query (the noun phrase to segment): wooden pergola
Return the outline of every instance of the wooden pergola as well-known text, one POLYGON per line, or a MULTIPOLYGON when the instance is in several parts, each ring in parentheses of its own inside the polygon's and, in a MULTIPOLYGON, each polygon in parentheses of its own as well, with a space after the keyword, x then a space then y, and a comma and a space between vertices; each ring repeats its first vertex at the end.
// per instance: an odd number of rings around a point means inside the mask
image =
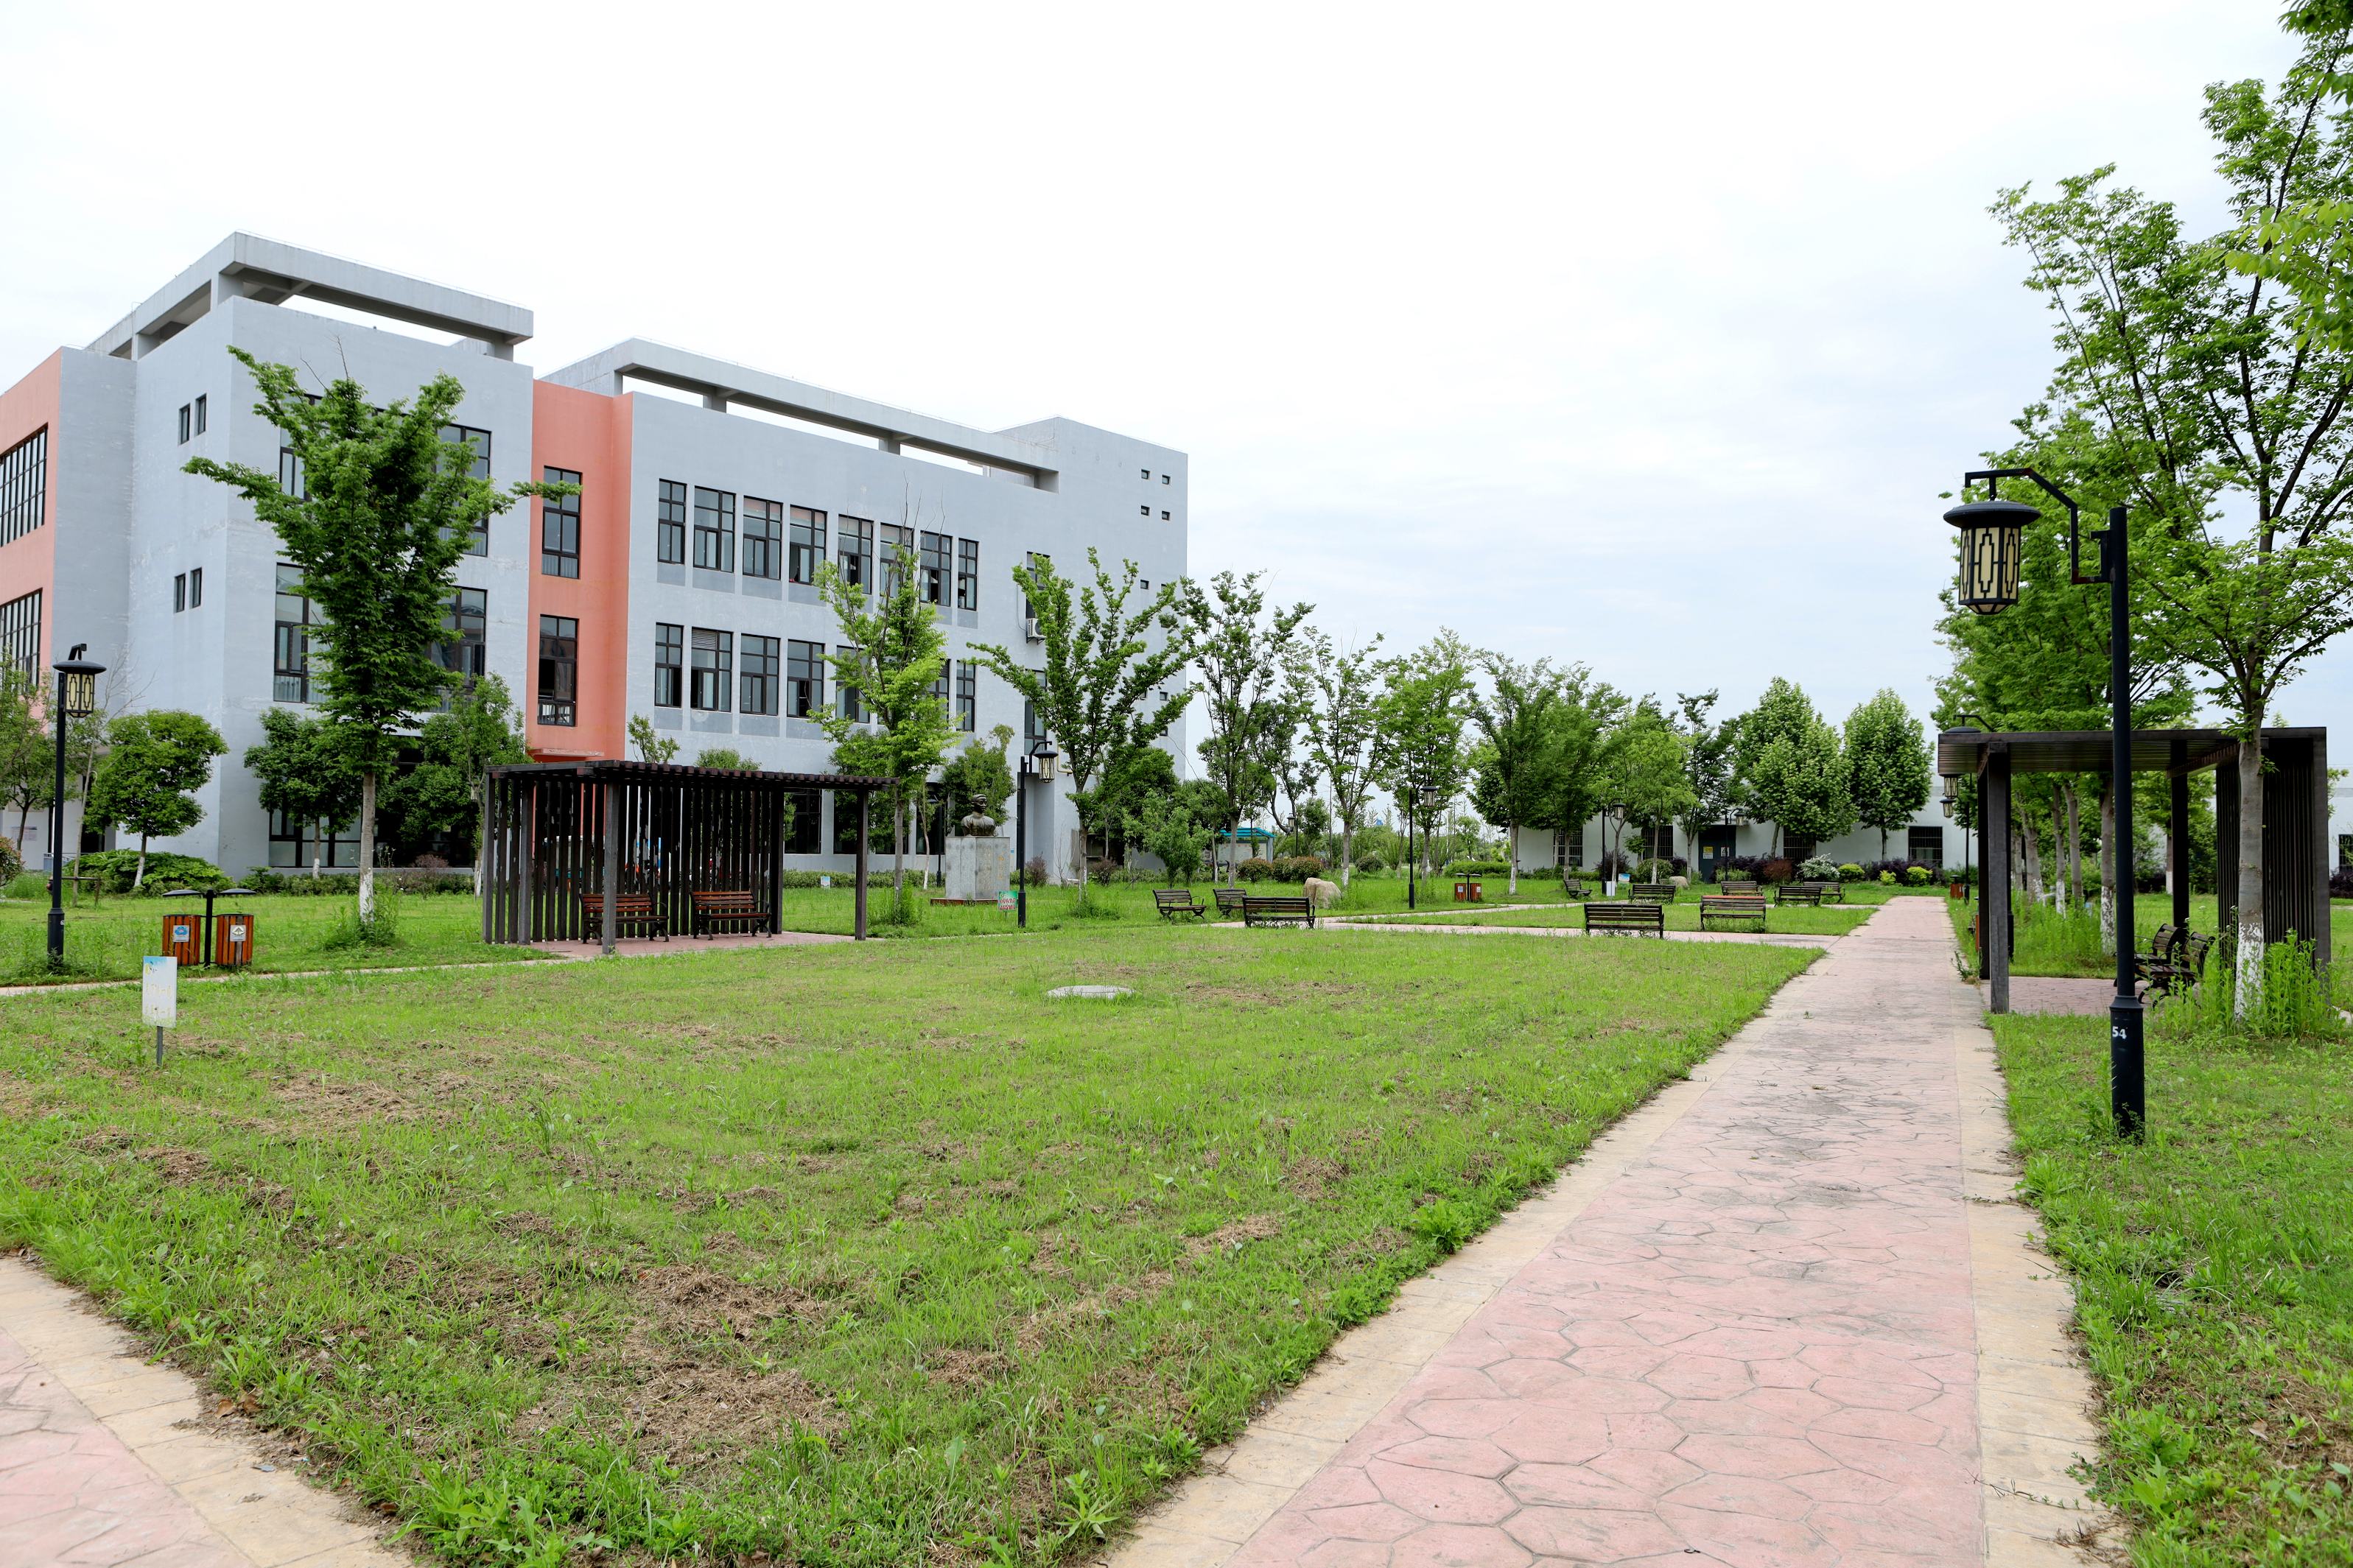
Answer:
MULTIPOLYGON (((1947 776, 1973 774, 1979 779, 1981 962, 1993 1013, 2010 1012, 2010 784, 2016 773, 2109 773, 2113 740, 2108 731, 1993 732, 1965 729, 1939 733, 1937 772, 1947 776)), ((2263 729, 2260 740, 2266 765, 2262 851, 2265 890, 2264 930, 2274 939, 2291 930, 2310 942, 2324 980, 2331 959, 2327 855, 2328 789, 2326 729, 2316 727, 2263 729)), ((2131 748, 2132 772, 2166 773, 2169 784, 2168 838, 2171 857, 2172 923, 2189 926, 2188 778, 2196 772, 2215 769, 2218 929, 2226 931, 2236 926, 2240 798, 2236 739, 2216 729, 2169 729, 2135 731, 2131 748)), ((2123 880, 2130 879, 2128 856, 2121 858, 2123 880)))
POLYGON ((890 784, 885 778, 846 774, 775 773, 622 761, 516 764, 489 769, 485 829, 478 864, 485 942, 513 943, 582 939, 600 900, 596 924, 606 953, 614 951, 617 896, 649 896, 672 931, 689 931, 694 892, 753 893, 762 899, 771 931, 777 930, 788 795, 815 788, 855 795, 858 813, 854 934, 866 938, 870 797, 890 784))

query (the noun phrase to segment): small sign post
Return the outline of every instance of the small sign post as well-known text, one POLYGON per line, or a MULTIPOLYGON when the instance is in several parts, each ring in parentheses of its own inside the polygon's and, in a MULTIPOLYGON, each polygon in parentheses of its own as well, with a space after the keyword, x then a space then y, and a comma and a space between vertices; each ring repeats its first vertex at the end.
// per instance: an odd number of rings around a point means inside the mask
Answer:
POLYGON ((168 955, 145 957, 142 963, 142 1021, 155 1028, 155 1063, 159 1067, 163 1065, 164 1029, 176 1026, 176 987, 177 958, 168 955))
POLYGON ((1009 889, 1001 891, 997 900, 997 906, 999 913, 1014 913, 1016 909, 1017 896, 1014 890, 1009 889))

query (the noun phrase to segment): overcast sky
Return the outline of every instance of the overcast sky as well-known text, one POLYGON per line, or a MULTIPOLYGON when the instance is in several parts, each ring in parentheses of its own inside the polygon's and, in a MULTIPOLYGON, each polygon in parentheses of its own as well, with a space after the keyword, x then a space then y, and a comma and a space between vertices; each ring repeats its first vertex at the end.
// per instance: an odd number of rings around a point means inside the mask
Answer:
MULTIPOLYGON (((1923 710, 1943 655, 1928 630, 1950 559, 1939 498, 2045 381, 2050 327, 1984 210, 1999 187, 2106 163, 2211 222, 2216 191, 2197 113, 2205 82, 2278 71, 2292 53, 2263 2, 1617 6, 469 6, 403 13, 326 6, 285 15, 5 3, 9 89, 0 100, 9 201, 0 245, 0 383, 99 331, 231 229, 244 228, 529 305, 540 334, 521 354, 544 371, 637 334, 987 428, 1061 414, 1190 453, 1195 572, 1258 568, 1340 637, 1415 645, 1442 625, 1515 657, 1581 663, 1633 691, 1719 689, 1736 709, 1778 673, 1798 679, 1835 719, 1883 684, 1923 710)), ((2353 723, 2353 652, 2286 692, 2290 721, 2353 723)))

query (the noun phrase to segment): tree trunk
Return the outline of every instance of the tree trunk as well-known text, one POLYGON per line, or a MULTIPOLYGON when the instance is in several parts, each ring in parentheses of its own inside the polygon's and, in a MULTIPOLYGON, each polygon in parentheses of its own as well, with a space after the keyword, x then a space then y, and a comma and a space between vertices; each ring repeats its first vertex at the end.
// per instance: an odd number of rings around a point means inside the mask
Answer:
POLYGON ((311 868, 313 882, 318 881, 322 876, 322 866, 327 831, 326 818, 313 819, 313 858, 311 868))
MULTIPOLYGON (((2118 884, 2119 877, 2129 879, 2131 860, 2128 847, 2116 843, 2116 781, 2111 779, 2103 792, 2101 806, 2102 887, 2100 904, 2101 945, 2104 953, 2114 955, 2116 943, 2118 898, 2123 895, 2118 884)), ((2123 787, 2131 787, 2128 778, 2123 787)))
POLYGON ((2072 906, 2079 910, 2084 902, 2082 838, 2080 795, 2074 783, 2071 781, 2064 786, 2066 802, 2069 883, 2072 906))
POLYGON ((2044 897, 2044 876, 2037 827, 2029 815, 2025 822, 2025 831, 2021 837, 2027 900, 2038 902, 2044 897))
POLYGON ((136 892, 143 883, 143 877, 148 850, 149 837, 142 831, 139 855, 134 874, 133 891, 136 892))
POLYGON ((1344 891, 1350 887, 1353 869, 1353 849, 1354 829, 1352 819, 1344 819, 1341 839, 1341 861, 1339 884, 1344 891))
POLYGON ((1507 823, 1507 860, 1509 868, 1507 885, 1507 893, 1515 898, 1517 891, 1517 822, 1514 819, 1507 823))
POLYGON ((2264 879, 2262 856, 2263 803, 2260 735, 2263 715, 2259 710, 2249 716, 2249 739, 2240 742, 2238 760, 2240 796, 2239 812, 2235 971, 2233 1017, 2242 1023, 2262 1001, 2263 984, 2263 963, 2266 936, 2264 914, 2264 879))
POLYGON ((893 912, 895 916, 903 911, 903 881, 909 805, 902 793, 893 814, 894 868, 893 872, 893 912))
POLYGON ((375 915, 375 855, 377 774, 371 769, 363 773, 359 831, 358 917, 363 925, 372 923, 375 915))

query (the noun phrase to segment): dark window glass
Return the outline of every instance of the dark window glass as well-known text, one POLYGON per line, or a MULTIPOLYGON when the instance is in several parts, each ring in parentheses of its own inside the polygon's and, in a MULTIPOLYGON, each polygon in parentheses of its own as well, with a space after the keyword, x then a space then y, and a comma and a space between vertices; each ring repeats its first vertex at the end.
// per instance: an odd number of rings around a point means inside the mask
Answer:
POLYGON ((860 651, 854 647, 839 646, 835 648, 838 709, 841 718, 859 721, 864 717, 860 694, 857 687, 841 673, 844 665, 852 663, 860 651))
MULTIPOLYGON (((468 689, 485 673, 486 593, 482 590, 459 587, 443 618, 444 637, 433 649, 436 661, 455 677, 451 690, 468 689)), ((446 692, 440 706, 446 712, 449 701, 446 692)))
POLYGON ((824 710, 824 651, 822 644, 794 639, 787 644, 786 676, 786 714, 803 719, 816 716, 824 710))
POLYGON ((979 543, 976 540, 962 539, 958 541, 955 607, 964 610, 977 610, 979 574, 979 543))
POLYGON ((184 405, 179 407, 177 414, 177 441, 184 445, 191 438, 192 424, 192 405, 184 405))
POLYGON ((1805 836, 1786 832, 1783 836, 1782 855, 1795 863, 1800 863, 1815 854, 1815 839, 1805 836))
POLYGON ((743 505, 742 533, 742 573, 747 577, 772 579, 779 578, 783 568, 783 504, 745 496, 743 505))
MULTIPOLYGON (((468 470, 472 478, 486 480, 491 477, 491 435, 488 430, 453 425, 441 429, 441 437, 445 442, 471 448, 472 459, 468 470)), ((486 516, 475 521, 466 552, 474 555, 487 555, 489 552, 489 520, 486 516)))
MULTIPOLYGON (((834 853, 847 856, 857 853, 859 796, 850 791, 834 791, 834 853)), ((891 814, 884 803, 877 802, 870 806, 868 837, 870 854, 878 855, 889 852, 891 846, 891 814)))
POLYGON ((687 521, 688 517, 687 487, 682 482, 659 480, 657 519, 657 561, 665 563, 683 563, 686 558, 687 521))
POLYGON ((691 706, 698 710, 729 711, 732 679, 733 634, 724 631, 693 628, 691 637, 691 668, 690 692, 691 706))
MULTIPOLYGON (((577 492, 561 499, 542 501, 542 574, 576 580, 580 574, 581 495, 577 492)), ((543 468, 543 482, 580 486, 583 478, 579 472, 550 467, 543 468)))
POLYGON ((331 829, 323 844, 317 838, 318 823, 299 822, 289 814, 274 810, 269 816, 269 866, 283 869, 307 868, 315 864, 332 868, 356 868, 359 863, 356 823, 331 829))
POLYGON ((741 638, 740 690, 739 712, 750 715, 776 715, 778 710, 780 658, 778 638, 747 634, 741 638))
POLYGON ((193 610, 201 606, 202 602, 204 572, 201 568, 195 568, 189 574, 188 607, 193 610))
POLYGON ((954 541, 951 535, 924 531, 920 536, 919 594, 924 603, 935 605, 945 605, 954 541))
POLYGON ((1937 826, 1915 826, 1908 828, 1908 856, 1910 859, 1934 867, 1942 868, 1944 848, 1944 830, 1937 826))
POLYGON ((175 614, 185 611, 186 607, 186 574, 174 574, 173 595, 173 609, 175 614))
POLYGON ((1024 706, 1023 735, 1025 740, 1032 742, 1046 738, 1046 731, 1032 700, 1025 700, 1024 706))
POLYGON ((791 808, 791 821, 783 853, 796 855, 816 855, 822 851, 822 793, 815 788, 786 791, 786 798, 791 808))
MULTIPOLYGON (((1050 556, 1039 552, 1033 552, 1029 554, 1029 564, 1033 574, 1038 574, 1041 568, 1050 565, 1050 556)), ((1026 619, 1034 618, 1036 614, 1033 603, 1025 591, 1023 601, 1023 615, 1026 619)))
POLYGON ((968 661, 959 661, 956 669, 955 700, 955 716, 957 729, 967 732, 976 732, 976 665, 968 661))
POLYGON ((281 489, 288 496, 297 500, 307 499, 307 479, 303 459, 290 448, 281 446, 280 452, 279 481, 281 489))
POLYGON ((825 559, 827 521, 825 512, 796 505, 790 509, 788 578, 792 583, 807 584, 814 583, 816 567, 825 559))
POLYGON ((308 658, 311 628, 318 624, 311 603, 305 595, 299 568, 280 563, 276 567, 276 619, 273 661, 273 701, 304 703, 311 700, 308 673, 308 658))
POLYGON ((880 524, 880 565, 881 592, 886 598, 896 592, 902 580, 899 574, 912 568, 915 543, 915 531, 906 525, 880 524))
POLYGON ((839 516, 836 519, 839 564, 846 584, 860 594, 871 594, 873 581, 873 524, 866 520, 839 516))
POLYGON ((0 455, 0 546, 40 528, 45 519, 46 484, 46 427, 0 455))
POLYGON ((194 402, 194 434, 200 436, 206 433, 207 426, 207 395, 198 395, 194 402))
POLYGON ((684 627, 681 625, 657 623, 654 669, 654 704, 659 707, 681 708, 683 700, 684 627))
POLYGON ((578 621, 571 617, 542 616, 540 619, 539 677, 537 713, 541 724, 570 727, 577 724, 578 621))
POLYGON ((0 605, 0 670, 14 668, 20 671, 27 680, 37 680, 40 664, 42 591, 37 589, 0 605))
POLYGON ((694 490, 693 530, 693 565, 699 569, 733 573, 734 566, 735 496, 732 493, 696 487, 694 490))

